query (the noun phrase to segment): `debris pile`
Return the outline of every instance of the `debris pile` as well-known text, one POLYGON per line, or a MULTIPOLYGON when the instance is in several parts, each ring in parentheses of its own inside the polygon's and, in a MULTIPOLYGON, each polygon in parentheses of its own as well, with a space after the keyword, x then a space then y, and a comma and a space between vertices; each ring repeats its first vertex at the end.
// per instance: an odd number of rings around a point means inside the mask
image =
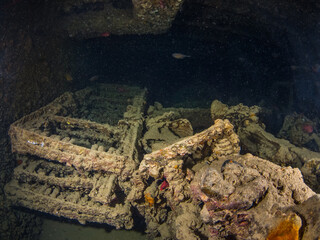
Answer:
POLYGON ((239 137, 241 147, 243 152, 247 152, 268 160, 281 166, 287 166, 298 167, 302 172, 306 182, 312 189, 318 193, 320 193, 319 185, 320 181, 318 177, 319 173, 320 159, 320 153, 301 146, 307 143, 313 142, 316 146, 319 136, 314 132, 309 133, 302 130, 305 125, 310 132, 311 127, 316 125, 315 123, 301 115, 295 114, 287 116, 281 129, 278 138, 265 130, 265 125, 259 119, 259 114, 262 111, 260 107, 256 106, 247 107, 242 104, 231 106, 224 104, 217 100, 212 102, 211 109, 211 115, 213 120, 218 118, 225 119, 229 119, 230 121, 235 127, 236 132, 239 137))
MULTIPOLYGON (((75 93, 66 93, 48 105, 12 124, 10 130, 12 149, 16 153, 17 165, 12 179, 5 187, 7 197, 11 200, 12 204, 55 215, 77 220, 83 224, 87 222, 107 223, 117 228, 130 229, 134 227, 137 215, 144 219, 148 236, 153 239, 253 239, 276 239, 283 234, 282 228, 289 229, 290 237, 296 237, 300 229, 306 229, 302 236, 317 236, 316 229, 320 221, 308 221, 308 206, 302 204, 309 199, 316 202, 315 206, 320 204, 319 198, 304 182, 300 171, 296 168, 280 166, 250 154, 240 155, 240 142, 232 124, 226 119, 215 119, 213 125, 193 135, 193 128, 199 129, 200 125, 193 125, 194 121, 192 112, 207 117, 208 111, 197 109, 166 109, 157 103, 149 108, 146 116, 144 109, 146 91, 135 87, 112 85, 98 85, 98 87, 85 89, 75 93), (297 215, 295 207, 304 206, 297 215), (104 113, 102 118, 98 113, 104 113)), ((260 127, 255 109, 242 106, 240 110, 247 109, 249 113, 238 119, 238 132, 251 126, 260 127), (247 118, 253 120, 248 124, 242 124, 247 118)), ((236 112, 230 116, 231 122, 236 116, 236 112)))

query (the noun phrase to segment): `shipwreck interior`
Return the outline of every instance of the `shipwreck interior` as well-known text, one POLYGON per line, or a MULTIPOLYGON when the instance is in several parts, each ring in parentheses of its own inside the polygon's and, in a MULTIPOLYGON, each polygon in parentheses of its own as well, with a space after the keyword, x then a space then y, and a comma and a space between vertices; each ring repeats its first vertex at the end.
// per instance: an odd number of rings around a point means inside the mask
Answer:
MULTIPOLYGON (((309 239, 320 236, 320 220, 304 227, 309 218, 304 215, 310 205, 320 208, 320 4, 314 0, 242 0, 72 0, 58 1, 36 0, 2 0, 0 4, 0 200, 0 239, 51 239, 46 231, 57 222, 96 226, 92 233, 105 238, 105 228, 116 239, 128 239, 128 235, 137 239, 277 239, 277 233, 272 226, 252 226, 251 222, 262 220, 248 202, 256 205, 272 189, 259 171, 280 173, 273 178, 285 182, 288 173, 288 182, 295 181, 296 188, 280 185, 276 189, 291 189, 297 196, 289 207, 291 212, 282 213, 291 221, 293 228, 299 226, 297 236, 288 239, 309 239), (225 194, 230 194, 225 179, 221 186, 225 191, 215 189, 212 182, 221 180, 218 176, 204 185, 202 181, 214 175, 216 170, 201 170, 203 158, 211 166, 215 159, 225 178, 238 169, 247 167, 251 182, 242 179, 245 199, 236 204, 222 200, 225 194), (24 199, 33 190, 36 180, 43 185, 53 184, 49 194, 64 197, 80 195, 78 205, 85 206, 87 200, 90 209, 80 208, 74 213, 71 206, 58 212, 56 203, 45 197, 48 209, 34 198, 24 199), (198 216, 192 226, 187 226, 191 233, 185 233, 181 223, 191 216, 205 215, 196 209, 203 206, 207 208, 206 218, 219 218, 213 210, 240 211, 234 218, 237 223, 219 219, 223 224, 216 227, 213 220, 203 223, 198 216), (192 197, 181 196, 177 192, 180 187, 182 192, 190 189, 193 198, 200 202, 188 216, 185 212, 192 197), (268 165, 255 168, 247 162, 259 160, 247 153, 272 162, 278 166, 268 165), (71 181, 65 192, 59 179, 62 175, 71 181), (202 151, 197 152, 182 139, 189 139, 202 151), (217 196, 222 205, 212 207, 210 201, 217 196), (167 176, 180 169, 182 173, 171 179, 167 176), (56 155, 46 150, 59 145, 56 155), (227 156, 240 153, 233 162, 227 156), (93 150, 95 163, 89 166, 85 161, 92 161, 93 150), (249 191, 254 186, 259 195, 255 195, 249 191), (103 220, 101 213, 114 216, 103 220), (133 191, 134 184, 145 188, 133 191), (218 119, 228 119, 234 126, 231 131, 230 123, 218 119), (169 229, 170 221, 175 222, 175 227, 169 229), (303 178, 292 168, 301 170, 303 178), (157 138, 150 137, 156 132, 160 134, 157 138), (108 192, 108 201, 101 191, 108 192), (306 208, 300 211, 297 202, 306 208), (83 211, 91 211, 84 217, 83 211), (173 164, 168 159, 176 159, 173 164), (181 159, 177 156, 189 156, 181 159)), ((70 227, 65 230, 63 224, 56 231, 78 231, 70 227)), ((67 239, 81 239, 73 235, 67 239)), ((288 201, 279 197, 278 201, 288 201)))

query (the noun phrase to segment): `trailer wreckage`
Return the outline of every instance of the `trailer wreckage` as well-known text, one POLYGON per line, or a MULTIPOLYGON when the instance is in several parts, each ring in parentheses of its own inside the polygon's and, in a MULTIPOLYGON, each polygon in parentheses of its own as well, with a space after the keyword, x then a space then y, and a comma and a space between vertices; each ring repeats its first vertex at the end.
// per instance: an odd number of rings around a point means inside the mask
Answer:
MULTIPOLYGON (((9 132, 12 143, 12 151, 16 153, 17 164, 12 179, 5 187, 6 194, 14 206, 20 206, 54 215, 77 220, 82 224, 89 222, 105 223, 120 229, 132 229, 138 215, 145 220, 148 237, 155 239, 224 239, 232 236, 238 239, 273 239, 281 233, 281 224, 288 222, 292 225, 292 233, 299 237, 299 229, 307 224, 304 237, 317 236, 315 232, 320 223, 311 223, 302 212, 298 213, 293 207, 308 200, 317 202, 314 206, 320 207, 319 199, 313 200, 318 197, 303 181, 302 175, 298 169, 289 167, 282 167, 250 154, 240 155, 239 139, 232 124, 227 120, 216 119, 210 127, 210 111, 206 109, 166 109, 157 103, 146 111, 146 90, 129 86, 102 84, 95 87, 90 87, 74 93, 67 92, 46 106, 26 116, 12 124, 9 132), (193 129, 197 129, 197 134, 193 135, 193 129)), ((249 114, 245 124, 253 117, 249 114)))

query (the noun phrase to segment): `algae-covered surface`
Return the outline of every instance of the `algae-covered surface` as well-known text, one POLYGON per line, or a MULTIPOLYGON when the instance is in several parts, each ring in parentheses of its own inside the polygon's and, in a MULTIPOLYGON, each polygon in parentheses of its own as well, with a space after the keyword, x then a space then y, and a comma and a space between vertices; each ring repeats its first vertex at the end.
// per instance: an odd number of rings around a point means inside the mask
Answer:
POLYGON ((106 240, 110 239, 117 240, 125 239, 136 240, 142 240, 147 239, 145 235, 136 231, 120 230, 116 230, 108 231, 102 227, 98 227, 86 226, 78 224, 62 222, 46 219, 44 219, 42 231, 39 239, 42 240, 86 240, 90 239, 101 240, 106 240))

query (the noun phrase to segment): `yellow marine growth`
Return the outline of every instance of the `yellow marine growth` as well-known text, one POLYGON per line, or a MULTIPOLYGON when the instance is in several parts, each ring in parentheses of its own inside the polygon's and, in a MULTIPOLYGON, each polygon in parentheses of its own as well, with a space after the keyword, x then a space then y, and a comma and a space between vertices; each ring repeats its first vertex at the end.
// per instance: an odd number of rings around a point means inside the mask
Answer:
POLYGON ((150 207, 154 205, 155 200, 154 199, 151 195, 151 194, 147 192, 146 194, 145 192, 145 201, 148 205, 149 204, 150 207))
POLYGON ((301 221, 300 217, 293 213, 283 220, 273 229, 271 231, 268 235, 266 239, 267 240, 299 240, 299 230, 301 227, 301 221))
POLYGON ((66 73, 65 76, 66 81, 71 82, 73 81, 73 77, 70 75, 72 74, 66 73))

